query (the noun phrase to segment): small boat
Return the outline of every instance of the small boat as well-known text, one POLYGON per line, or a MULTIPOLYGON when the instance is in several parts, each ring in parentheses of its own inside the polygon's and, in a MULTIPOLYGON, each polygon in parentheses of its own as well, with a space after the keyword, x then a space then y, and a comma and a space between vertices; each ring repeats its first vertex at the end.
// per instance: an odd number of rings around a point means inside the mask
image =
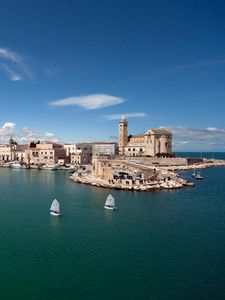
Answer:
POLYGON ((50 163, 43 166, 44 169, 54 170, 58 170, 60 166, 59 164, 50 163))
POLYGON ((54 216, 59 216, 61 215, 60 210, 59 201, 58 203, 57 199, 54 199, 50 208, 50 214, 54 216))
POLYGON ((203 175, 202 177, 200 173, 197 173, 194 178, 197 179, 203 179, 203 175))
POLYGON ((76 167, 73 165, 69 166, 67 169, 70 173, 74 173, 76 171, 76 167))
POLYGON ((22 167, 22 166, 19 161, 15 161, 11 164, 11 168, 21 169, 22 167))
POLYGON ((109 194, 106 200, 104 207, 106 209, 116 210, 117 208, 115 205, 115 201, 114 197, 110 194, 109 194))
POLYGON ((196 175, 195 167, 194 170, 192 174, 191 175, 194 179, 196 175))
POLYGON ((203 179, 203 175, 202 177, 199 171, 197 174, 194 168, 194 172, 191 174, 193 178, 198 179, 203 179))

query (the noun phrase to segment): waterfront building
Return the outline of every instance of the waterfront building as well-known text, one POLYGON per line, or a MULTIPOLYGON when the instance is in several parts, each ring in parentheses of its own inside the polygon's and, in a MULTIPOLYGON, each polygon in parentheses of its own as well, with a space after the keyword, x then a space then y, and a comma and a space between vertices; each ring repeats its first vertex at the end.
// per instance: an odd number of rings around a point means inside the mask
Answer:
POLYGON ((64 144, 64 149, 66 150, 66 154, 68 158, 70 163, 75 164, 90 164, 92 159, 92 143, 73 143, 71 144, 64 144))
POLYGON ((12 149, 11 145, 7 144, 0 144, 0 160, 3 161, 11 161, 12 159, 12 149))
POLYGON ((126 116, 122 116, 119 122, 119 154, 122 155, 135 157, 136 156, 147 156, 151 157, 160 156, 172 156, 172 135, 170 131, 166 128, 160 129, 148 129, 144 134, 138 135, 128 135, 128 123, 125 117, 126 116))
POLYGON ((19 145, 13 141, 13 144, 11 138, 8 144, 0 144, 0 160, 3 161, 11 161, 16 160, 23 161, 25 158, 25 149, 29 146, 25 145, 19 145))
POLYGON ((25 158, 25 151, 28 147, 28 145, 19 145, 18 144, 10 146, 12 147, 12 160, 17 160, 21 162, 24 162, 25 158))
POLYGON ((118 147, 116 142, 93 142, 93 156, 108 155, 112 156, 117 154, 117 149, 118 147))
POLYGON ((49 142, 45 142, 41 143, 37 143, 25 150, 26 155, 25 162, 29 164, 41 164, 54 163, 58 163, 63 164, 67 162, 66 151, 61 144, 49 142))

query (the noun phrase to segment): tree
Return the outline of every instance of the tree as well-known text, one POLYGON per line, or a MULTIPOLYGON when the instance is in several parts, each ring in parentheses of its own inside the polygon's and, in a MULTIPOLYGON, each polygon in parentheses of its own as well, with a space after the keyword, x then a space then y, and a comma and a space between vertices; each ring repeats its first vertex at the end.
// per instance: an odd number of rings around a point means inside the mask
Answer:
POLYGON ((11 137, 10 136, 9 143, 11 145, 17 145, 17 142, 11 137))

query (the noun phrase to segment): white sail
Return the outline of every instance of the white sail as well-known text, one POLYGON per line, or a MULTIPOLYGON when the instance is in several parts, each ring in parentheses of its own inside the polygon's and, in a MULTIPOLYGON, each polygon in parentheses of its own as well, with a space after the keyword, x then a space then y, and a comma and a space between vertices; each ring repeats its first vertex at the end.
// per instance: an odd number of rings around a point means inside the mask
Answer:
POLYGON ((50 206, 50 211, 52 211, 58 213, 60 212, 59 202, 55 199, 54 200, 52 203, 51 208, 50 206))
POLYGON ((109 206, 114 207, 115 205, 115 200, 111 194, 110 193, 106 200, 105 205, 105 206, 109 206))

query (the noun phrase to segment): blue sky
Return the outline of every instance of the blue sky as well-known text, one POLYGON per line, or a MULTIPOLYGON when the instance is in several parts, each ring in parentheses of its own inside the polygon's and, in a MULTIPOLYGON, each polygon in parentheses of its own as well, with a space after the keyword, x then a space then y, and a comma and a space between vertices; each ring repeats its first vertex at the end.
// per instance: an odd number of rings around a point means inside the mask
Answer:
POLYGON ((148 128, 167 127, 174 133, 174 150, 200 150, 225 151, 225 20, 224 15, 225 3, 221 1, 164 1, 91 0, 73 1, 22 1, 1 1, 0 20, 0 142, 5 142, 12 134, 19 142, 26 142, 35 139, 57 139, 62 142, 77 141, 104 140, 112 141, 116 139, 118 118, 122 113, 128 116, 130 134, 144 133, 148 128))

